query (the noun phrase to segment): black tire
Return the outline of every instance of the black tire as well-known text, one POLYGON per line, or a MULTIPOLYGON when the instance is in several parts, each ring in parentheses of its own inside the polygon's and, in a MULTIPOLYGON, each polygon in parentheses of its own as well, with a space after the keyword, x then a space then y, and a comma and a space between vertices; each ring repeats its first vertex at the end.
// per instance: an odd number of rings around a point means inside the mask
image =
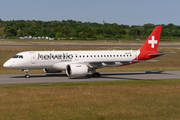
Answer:
POLYGON ((30 78, 29 74, 27 74, 26 73, 25 78, 29 79, 27 78, 30 78))
POLYGON ((95 73, 94 72, 93 77, 98 78, 100 77, 100 73, 95 73))

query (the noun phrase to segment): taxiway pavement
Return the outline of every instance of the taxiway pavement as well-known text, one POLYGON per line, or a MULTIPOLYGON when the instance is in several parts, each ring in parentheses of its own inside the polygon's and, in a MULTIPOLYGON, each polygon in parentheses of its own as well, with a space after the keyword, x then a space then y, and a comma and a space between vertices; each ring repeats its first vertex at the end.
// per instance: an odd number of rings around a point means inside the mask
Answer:
POLYGON ((1 85, 6 84, 23 84, 40 83, 38 84, 50 83, 69 82, 80 82, 99 81, 109 81, 128 80, 153 80, 172 79, 180 79, 180 71, 144 71, 146 72, 140 71, 136 71, 138 72, 104 72, 100 73, 102 77, 98 78, 93 78, 89 73, 86 77, 80 78, 70 78, 65 75, 67 74, 30 74, 30 78, 28 79, 24 78, 24 74, 4 74, 0 75, 0 83, 1 85))

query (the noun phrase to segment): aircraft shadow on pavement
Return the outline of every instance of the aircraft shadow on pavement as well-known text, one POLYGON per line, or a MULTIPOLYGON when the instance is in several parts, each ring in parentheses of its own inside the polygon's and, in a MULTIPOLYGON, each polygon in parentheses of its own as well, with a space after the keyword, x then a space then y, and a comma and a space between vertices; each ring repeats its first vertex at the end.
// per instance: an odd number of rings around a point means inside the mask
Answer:
POLYGON ((104 74, 102 73, 101 75, 139 75, 152 74, 167 74, 163 72, 165 71, 146 71, 144 72, 133 72, 127 73, 129 72, 123 73, 110 73, 106 74, 105 72, 104 74))
MULTIPOLYGON (((50 77, 66 77, 68 75, 64 74, 33 74, 31 75, 30 73, 30 78, 37 78, 50 77)), ((25 78, 24 75, 19 75, 21 76, 15 76, 9 78, 25 78)))
MULTIPOLYGON (((127 78, 123 77, 124 76, 139 75, 155 74, 160 74, 158 75, 167 74, 169 74, 164 72, 165 71, 146 71, 144 72, 137 72, 131 73, 133 72, 129 73, 115 73, 101 74, 101 78, 115 79, 119 80, 117 79, 128 80, 145 80, 142 78, 143 79, 137 78, 129 78, 125 77, 127 78), (117 76, 119 77, 116 77, 117 76)), ((153 78, 149 78, 147 79, 151 79, 153 78)))
MULTIPOLYGON (((119 80, 117 79, 130 80, 142 80, 138 78, 139 79, 135 78, 131 78, 123 77, 124 76, 141 75, 152 74, 158 74, 162 75, 163 74, 168 74, 163 71, 147 71, 145 72, 139 72, 121 73, 123 72, 119 73, 118 72, 114 73, 113 72, 111 73, 101 73, 101 77, 99 78, 103 79, 101 78, 108 79, 115 79, 119 80)), ((60 77, 60 78, 63 77, 67 77, 67 75, 65 74, 33 74, 31 75, 30 73, 30 78, 46 78, 44 77, 48 78, 47 77, 51 78, 60 77)), ((91 74, 87 74, 87 76, 85 77, 74 77, 76 78, 71 77, 73 78, 69 77, 68 79, 88 79, 92 78, 95 79, 99 79, 97 78, 93 78, 91 74)), ((22 75, 20 76, 14 76, 9 78, 24 78, 24 76, 22 75)), ((149 79, 151 79, 150 77, 149 79)))

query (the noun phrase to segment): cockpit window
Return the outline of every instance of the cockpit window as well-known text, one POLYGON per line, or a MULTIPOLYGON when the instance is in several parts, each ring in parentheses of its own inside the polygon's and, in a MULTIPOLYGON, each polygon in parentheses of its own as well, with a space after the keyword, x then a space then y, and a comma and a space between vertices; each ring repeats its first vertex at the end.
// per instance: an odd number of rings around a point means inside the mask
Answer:
POLYGON ((18 58, 20 56, 16 55, 12 58, 18 58))
POLYGON ((23 59, 23 56, 21 55, 19 55, 19 58, 23 59))
POLYGON ((16 55, 13 57, 11 58, 18 58, 23 59, 23 56, 21 55, 16 55))

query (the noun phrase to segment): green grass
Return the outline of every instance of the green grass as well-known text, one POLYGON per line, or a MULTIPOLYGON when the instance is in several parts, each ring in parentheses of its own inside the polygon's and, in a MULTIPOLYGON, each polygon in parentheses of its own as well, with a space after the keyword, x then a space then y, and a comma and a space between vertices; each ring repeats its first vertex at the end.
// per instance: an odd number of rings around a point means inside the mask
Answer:
POLYGON ((39 84, 12 85, 1 85, 0 88, 0 103, 1 119, 52 119, 67 120, 71 119, 76 120, 90 120, 95 119, 99 120, 120 119, 151 119, 155 120, 174 119, 179 119, 180 115, 180 86, 180 79, 178 80, 136 80, 120 81, 98 82, 90 82, 68 83, 61 83, 39 84))

